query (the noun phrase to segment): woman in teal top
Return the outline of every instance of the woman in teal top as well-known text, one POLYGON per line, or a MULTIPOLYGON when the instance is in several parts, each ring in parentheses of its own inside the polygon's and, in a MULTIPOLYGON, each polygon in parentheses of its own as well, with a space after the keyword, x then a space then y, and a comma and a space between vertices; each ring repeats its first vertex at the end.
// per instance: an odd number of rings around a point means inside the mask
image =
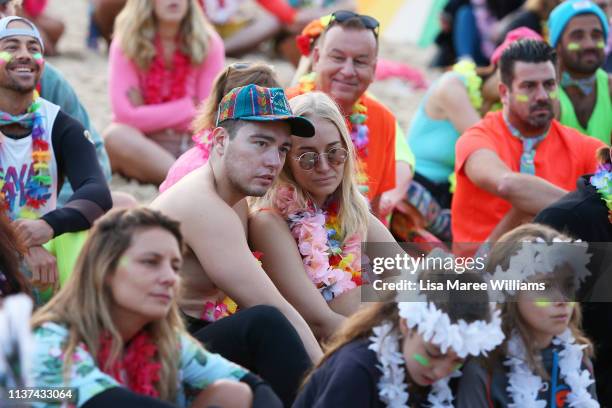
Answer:
MULTIPOLYGON (((32 318, 33 335, 32 364, 33 386, 46 390, 52 387, 69 387, 63 395, 51 395, 70 402, 71 406, 82 408, 112 407, 149 408, 224 406, 229 407, 281 407, 281 403, 269 386, 240 366, 205 350, 185 329, 177 307, 179 272, 182 266, 183 242, 178 223, 156 211, 144 208, 113 210, 98 220, 90 232, 73 273, 65 286, 42 308, 32 318)), ((58 402, 47 401, 34 406, 50 407, 61 406, 58 402)))

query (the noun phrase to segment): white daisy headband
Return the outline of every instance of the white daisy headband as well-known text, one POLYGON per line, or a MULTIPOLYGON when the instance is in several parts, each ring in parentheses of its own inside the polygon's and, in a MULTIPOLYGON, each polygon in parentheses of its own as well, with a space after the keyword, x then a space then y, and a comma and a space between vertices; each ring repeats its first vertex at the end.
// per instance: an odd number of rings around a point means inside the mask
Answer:
POLYGON ((446 353, 451 347, 460 358, 464 358, 470 355, 477 356, 493 350, 505 339, 501 327, 500 310, 491 310, 492 317, 490 322, 479 320, 469 323, 461 319, 456 323, 451 323, 450 316, 439 309, 431 302, 398 302, 399 316, 406 319, 407 325, 411 329, 416 327, 418 333, 423 337, 424 341, 433 343, 439 347, 441 352, 446 353))
MULTIPOLYGON (((573 272, 575 288, 578 288, 591 274, 587 267, 592 254, 587 253, 588 249, 588 243, 577 240, 565 240, 555 237, 550 245, 545 242, 542 238, 538 237, 533 241, 526 241, 525 243, 535 245, 522 245, 521 249, 514 255, 510 258, 508 270, 504 270, 498 265, 493 274, 490 274, 490 281, 514 279, 523 282, 538 274, 545 274, 550 273, 560 266, 567 264, 573 272), (560 248, 557 244, 566 244, 560 248)), ((508 288, 506 292, 513 296, 516 291, 508 288)))

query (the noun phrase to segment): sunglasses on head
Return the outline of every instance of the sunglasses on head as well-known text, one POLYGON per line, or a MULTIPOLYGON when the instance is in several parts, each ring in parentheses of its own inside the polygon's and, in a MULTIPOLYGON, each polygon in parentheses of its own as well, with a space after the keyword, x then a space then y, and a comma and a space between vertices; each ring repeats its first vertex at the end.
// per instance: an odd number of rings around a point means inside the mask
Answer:
POLYGON ((340 10, 332 13, 331 18, 329 25, 330 27, 334 22, 343 23, 353 18, 358 18, 363 24, 366 28, 372 30, 377 38, 379 33, 380 23, 374 18, 370 16, 366 15, 362 15, 351 11, 344 10, 340 10))
POLYGON ((306 152, 295 158, 296 161, 298 161, 300 167, 304 170, 310 170, 314 169, 318 162, 321 160, 322 156, 326 156, 328 164, 335 166, 343 164, 346 160, 348 156, 348 151, 341 147, 337 147, 329 150, 329 151, 322 153, 310 152, 306 152))

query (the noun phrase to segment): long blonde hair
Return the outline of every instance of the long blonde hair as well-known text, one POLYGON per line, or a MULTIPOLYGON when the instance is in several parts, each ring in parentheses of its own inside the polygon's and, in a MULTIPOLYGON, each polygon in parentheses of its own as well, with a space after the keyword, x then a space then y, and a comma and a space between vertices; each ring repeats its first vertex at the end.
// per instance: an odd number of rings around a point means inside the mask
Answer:
MULTIPOLYGON (((345 239, 359 233, 364 240, 367 231, 369 211, 366 200, 359 191, 356 177, 357 163, 356 152, 350 137, 346 123, 336 103, 323 92, 311 92, 295 97, 289 101, 294 114, 306 117, 311 119, 318 118, 327 120, 333 124, 339 131, 343 145, 348 151, 348 156, 344 166, 344 172, 341 184, 335 193, 339 203, 339 217, 342 233, 345 239)), ((309 198, 309 193, 303 190, 294 178, 288 162, 292 159, 288 157, 275 186, 267 192, 265 196, 255 202, 255 208, 275 208, 279 189, 284 186, 289 186, 294 188, 297 194, 297 204, 301 207, 306 207, 309 198)))
MULTIPOLYGON (((156 53, 154 42, 157 29, 157 23, 154 11, 154 0, 127 0, 127 2, 115 20, 114 36, 120 41, 120 46, 125 55, 136 64, 139 68, 144 70, 148 68, 156 53)), ((209 42, 213 29, 207 20, 197 0, 188 0, 188 10, 180 25, 179 38, 181 51, 190 57, 192 65, 198 65, 203 62, 208 52, 209 42)))
MULTIPOLYGON (((525 242, 533 242, 539 238, 550 244, 555 239, 568 240, 568 237, 547 226, 538 224, 525 224, 503 235, 493 247, 489 255, 485 269, 491 273, 499 266, 506 270, 508 269, 510 258, 518 251, 525 242)), ((502 328, 508 340, 515 329, 526 346, 527 354, 527 361, 531 368, 543 378, 548 379, 548 374, 537 358, 540 352, 532 347, 535 343, 532 335, 532 331, 520 313, 517 300, 518 293, 511 295, 507 294, 507 298, 502 307, 502 328)), ((580 305, 575 303, 568 326, 578 344, 586 345, 585 356, 589 357, 593 354, 592 344, 584 334, 581 328, 582 315, 580 305)), ((552 273, 558 272, 556 268, 552 273)))
MULTIPOLYGON (((36 312, 32 319, 32 327, 36 328, 47 322, 54 322, 66 327, 69 333, 68 339, 64 346, 64 376, 68 376, 71 370, 72 356, 78 344, 83 343, 96 360, 102 334, 109 333, 112 339, 112 345, 107 367, 111 367, 121 354, 125 344, 110 313, 110 307, 113 301, 111 292, 107 283, 108 277, 114 273, 121 257, 130 246, 134 235, 140 231, 150 228, 161 228, 171 233, 183 249, 183 239, 177 222, 152 209, 142 208, 113 210, 98 220, 93 227, 79 257, 73 273, 65 286, 43 307, 36 312)), ((155 386, 161 398, 168 401, 174 401, 177 391, 177 378, 179 359, 179 336, 186 333, 176 302, 174 300, 166 318, 148 323, 143 329, 148 331, 158 348, 157 358, 161 365, 160 378, 155 386)))

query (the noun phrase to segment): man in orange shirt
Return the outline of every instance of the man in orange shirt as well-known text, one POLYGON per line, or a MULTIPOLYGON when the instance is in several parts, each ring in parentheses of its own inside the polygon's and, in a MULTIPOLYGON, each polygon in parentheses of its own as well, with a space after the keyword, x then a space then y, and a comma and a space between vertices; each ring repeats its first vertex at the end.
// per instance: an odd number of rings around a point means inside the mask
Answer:
POLYGON ((412 170, 414 159, 394 116, 388 108, 368 95, 366 91, 373 81, 377 62, 378 46, 378 21, 369 16, 360 15, 347 11, 338 11, 333 14, 312 52, 313 73, 302 78, 298 87, 287 90, 288 98, 314 90, 319 90, 328 94, 339 106, 346 117, 351 131, 351 137, 356 147, 363 171, 359 178, 362 189, 371 202, 373 212, 381 217, 387 215, 400 200, 405 197, 412 177, 412 170))
POLYGON ((532 40, 521 40, 511 45, 503 54, 500 61, 501 83, 499 87, 504 111, 489 114, 460 137, 456 146, 456 162, 457 186, 452 205, 452 231, 455 243, 473 243, 496 239, 503 233, 531 219, 541 210, 561 198, 566 192, 575 188, 575 180, 581 175, 594 172, 596 168, 596 150, 604 144, 593 138, 588 138, 556 121, 553 116, 558 109, 558 88, 555 65, 556 59, 554 50, 544 42, 532 40))

